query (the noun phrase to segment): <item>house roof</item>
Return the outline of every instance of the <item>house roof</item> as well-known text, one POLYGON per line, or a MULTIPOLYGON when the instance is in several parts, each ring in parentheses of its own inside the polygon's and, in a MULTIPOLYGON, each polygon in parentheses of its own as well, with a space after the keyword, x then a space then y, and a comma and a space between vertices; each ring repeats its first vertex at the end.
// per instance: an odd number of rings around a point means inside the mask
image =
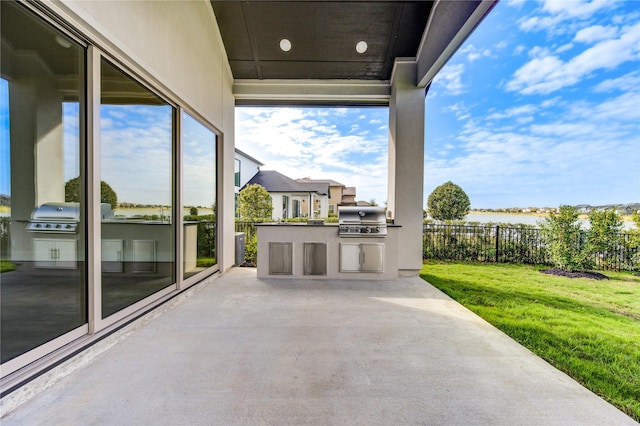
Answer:
POLYGON ((299 182, 273 170, 260 170, 245 186, 252 184, 258 184, 264 187, 269 192, 284 192, 288 193, 299 192, 305 192, 309 193, 318 191, 309 184, 299 182))
POLYGON ((355 196, 356 194, 356 187, 345 187, 344 191, 343 192, 343 196, 355 196))
POLYGON ((319 183, 326 184, 330 187, 345 187, 345 185, 334 180, 328 179, 312 179, 309 177, 306 177, 302 178, 296 179, 297 181, 305 183, 319 183))
POLYGON ((263 166, 264 164, 253 157, 240 150, 237 148, 235 148, 235 152, 243 156, 251 161, 252 161, 260 166, 263 166))

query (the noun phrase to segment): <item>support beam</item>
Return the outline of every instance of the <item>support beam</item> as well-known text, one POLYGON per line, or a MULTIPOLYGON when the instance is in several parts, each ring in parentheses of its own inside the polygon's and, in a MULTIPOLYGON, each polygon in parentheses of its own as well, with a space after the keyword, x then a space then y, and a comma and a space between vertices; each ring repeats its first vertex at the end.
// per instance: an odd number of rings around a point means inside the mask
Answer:
POLYGON ((417 75, 417 86, 423 88, 429 85, 436 75, 497 3, 497 0, 449 1, 438 0, 434 5, 420 46, 417 55, 418 70, 417 75))
POLYGON ((422 265, 422 245, 424 149, 425 89, 416 86, 417 67, 414 58, 410 60, 396 61, 392 79, 389 112, 388 206, 389 214, 400 227, 398 261, 399 275, 417 275, 422 265))
POLYGON ((233 92, 237 106, 282 105, 345 106, 384 106, 388 105, 390 93, 389 81, 365 80, 236 80, 233 85, 233 92))

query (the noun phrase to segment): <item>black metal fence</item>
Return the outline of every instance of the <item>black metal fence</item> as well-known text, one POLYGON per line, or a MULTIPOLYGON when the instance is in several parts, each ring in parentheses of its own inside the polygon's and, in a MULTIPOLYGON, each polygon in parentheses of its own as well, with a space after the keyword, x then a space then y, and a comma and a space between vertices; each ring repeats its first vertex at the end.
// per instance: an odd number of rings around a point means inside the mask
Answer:
MULTIPOLYGON (((528 226, 496 226, 435 224, 431 223, 423 225, 423 258, 428 259, 507 263, 540 264, 551 264, 550 259, 546 250, 541 230, 528 226)), ((597 269, 630 270, 640 269, 640 246, 638 236, 631 234, 621 233, 615 246, 605 253, 595 253, 593 261, 597 269)))
MULTIPOLYGON (((489 225, 455 225, 430 223, 423 225, 423 259, 450 260, 505 263, 540 264, 551 264, 540 228, 524 225, 505 226, 489 225)), ((640 239, 637 235, 621 233, 615 246, 607 253, 595 253, 593 261, 597 269, 624 270, 640 270, 640 239)), ((245 241, 252 241, 256 236, 256 223, 249 221, 235 221, 235 232, 245 232, 245 241)))
POLYGON ((245 241, 248 241, 256 237, 256 222, 246 221, 240 221, 236 220, 235 225, 235 232, 243 232, 245 235, 245 241))

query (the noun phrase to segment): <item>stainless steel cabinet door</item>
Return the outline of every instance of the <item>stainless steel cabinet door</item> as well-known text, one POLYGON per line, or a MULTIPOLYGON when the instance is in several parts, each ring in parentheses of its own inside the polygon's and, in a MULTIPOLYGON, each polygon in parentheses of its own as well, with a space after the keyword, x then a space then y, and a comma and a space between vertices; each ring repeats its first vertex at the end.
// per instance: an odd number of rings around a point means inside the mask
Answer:
POLYGON ((384 244, 376 243, 361 243, 361 250, 362 255, 361 266, 361 272, 383 272, 384 268, 384 244))
POLYGON ((340 243, 340 272, 360 272, 360 243, 340 243))
POLYGON ((293 247, 291 242, 269 242, 269 275, 292 275, 292 268, 293 264, 292 260, 293 254, 293 247))
POLYGON ((304 243, 304 275, 327 275, 327 243, 304 243))

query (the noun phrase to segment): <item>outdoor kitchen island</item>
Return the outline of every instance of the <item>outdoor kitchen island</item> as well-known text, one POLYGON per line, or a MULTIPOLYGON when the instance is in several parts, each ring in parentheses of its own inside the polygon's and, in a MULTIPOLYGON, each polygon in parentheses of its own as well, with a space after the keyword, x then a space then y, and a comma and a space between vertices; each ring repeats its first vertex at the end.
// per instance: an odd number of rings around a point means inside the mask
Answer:
MULTIPOLYGON (((342 219, 339 224, 325 224, 312 221, 308 224, 298 223, 266 223, 257 225, 257 278, 336 279, 389 280, 398 278, 398 233, 400 226, 384 223, 359 225, 345 224, 342 219)), ((365 218, 372 216, 372 208, 368 211, 361 208, 355 211, 365 218)))

